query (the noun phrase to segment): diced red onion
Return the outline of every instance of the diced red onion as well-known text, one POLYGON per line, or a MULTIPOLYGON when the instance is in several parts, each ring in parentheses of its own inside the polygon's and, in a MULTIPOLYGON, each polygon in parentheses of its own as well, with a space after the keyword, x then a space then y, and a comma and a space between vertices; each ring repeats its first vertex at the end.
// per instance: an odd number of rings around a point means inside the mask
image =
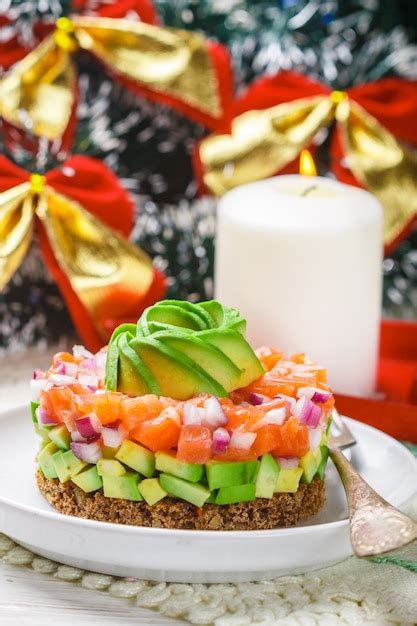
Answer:
POLYGON ((98 387, 98 376, 95 374, 79 374, 78 377, 78 382, 83 386, 87 387, 93 391, 95 391, 98 387))
POLYGON ((195 404, 189 403, 185 403, 182 408, 183 416, 183 425, 201 425, 203 417, 205 419, 205 410, 196 406, 195 404))
POLYGON ((251 427, 251 431, 256 431, 263 427, 267 425, 274 424, 282 425, 287 417, 287 411, 286 407, 281 407, 273 409, 269 411, 259 420, 251 427))
POLYGON ((102 459, 102 450, 100 444, 97 442, 89 443, 73 442, 69 445, 71 445, 71 449, 74 455, 79 459, 87 463, 96 464, 101 457, 102 459))
POLYGON ((112 448, 116 448, 120 446, 122 442, 125 437, 125 433, 123 428, 120 426, 117 428, 103 427, 101 432, 103 440, 104 445, 112 448))
POLYGON ((98 371, 99 370, 105 370, 107 357, 107 351, 106 351, 100 350, 102 351, 97 352, 95 356, 96 363, 98 371))
POLYGON ((231 436, 230 441, 230 446, 239 449, 246 450, 250 449, 256 438, 256 433, 246 432, 234 431, 231 436))
POLYGON ((323 433, 323 429, 321 427, 317 427, 315 428, 308 428, 309 442, 310 448, 311 450, 315 450, 319 445, 321 441, 323 433))
POLYGON ((297 457, 276 457, 276 460, 279 465, 280 469, 293 469, 299 466, 299 458, 297 457))
POLYGON ((265 401, 269 401, 271 399, 266 396, 252 392, 248 394, 248 399, 249 403, 255 406, 263 404, 265 401))
POLYGON ((215 428, 226 425, 228 421, 220 403, 216 397, 213 396, 209 398, 204 402, 205 418, 204 416, 203 420, 209 427, 215 428))
POLYGON ((287 417, 287 412, 285 407, 280 407, 273 409, 269 410, 263 417, 267 424, 277 424, 282 425, 287 417))
POLYGON ((77 379, 74 377, 63 374, 50 374, 48 380, 51 383, 56 386, 65 386, 75 384, 77 383, 77 379))
POLYGON ((36 380, 45 379, 45 372, 38 368, 36 368, 33 372, 33 374, 32 379, 36 380))
POLYGON ((70 376, 75 377, 77 374, 78 370, 78 366, 76 363, 64 362, 66 363, 62 363, 64 370, 63 372, 59 372, 70 376))
POLYGON ((37 407, 35 414, 39 425, 43 426, 54 425, 57 423, 55 419, 51 416, 45 410, 40 407, 37 407))
POLYGON ((48 379, 33 379, 30 381, 31 397, 32 401, 36 402, 39 401, 41 392, 42 391, 46 389, 48 385, 48 379))
POLYGON ((213 433, 213 453, 218 454, 224 453, 227 449, 229 445, 231 438, 227 430, 221 427, 216 429, 213 433))
POLYGON ((296 418, 301 422, 313 428, 317 426, 320 420, 322 413, 320 408, 316 405, 306 396, 302 396, 297 402, 293 413, 296 418))
POLYGON ((294 399, 293 397, 283 394, 279 394, 275 396, 275 399, 281 399, 287 402, 289 405, 290 410, 292 414, 294 414, 294 410, 296 403, 295 397, 294 399))
POLYGON ((97 368, 97 365, 95 357, 91 357, 87 359, 83 360, 80 366, 81 367, 85 369, 91 370, 95 372, 97 368))
POLYGON ((81 418, 77 419, 75 423, 77 429, 81 436, 86 439, 93 437, 101 433, 101 423, 95 415, 91 414, 81 418))
POLYGON ((72 349, 73 354, 75 358, 89 358, 94 356, 94 355, 81 345, 74 345, 72 349))
POLYGON ((55 367, 54 365, 53 372, 55 374, 59 374, 57 375, 66 374, 65 367, 64 363, 60 362, 59 361, 55 367))
POLYGON ((320 390, 320 391, 315 393, 312 398, 313 402, 323 403, 330 399, 332 395, 330 392, 325 392, 327 391, 320 390))
POLYGON ((300 387, 297 391, 297 397, 299 398, 305 396, 313 401, 321 403, 326 402, 330 398, 332 394, 321 389, 314 387, 300 387))

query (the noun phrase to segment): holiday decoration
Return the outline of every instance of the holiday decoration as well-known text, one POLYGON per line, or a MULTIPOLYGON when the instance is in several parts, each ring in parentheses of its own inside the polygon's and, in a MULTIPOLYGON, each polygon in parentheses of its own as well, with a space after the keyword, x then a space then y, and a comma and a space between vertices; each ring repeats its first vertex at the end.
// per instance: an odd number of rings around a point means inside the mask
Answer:
POLYGON ((0 114, 9 123, 16 127, 29 130, 33 134, 53 140, 63 137, 70 123, 74 112, 77 90, 76 71, 71 58, 78 49, 87 50, 97 57, 111 72, 129 88, 136 92, 172 106, 199 122, 213 129, 226 117, 231 99, 231 85, 228 57, 223 47, 207 40, 201 34, 175 29, 168 29, 126 18, 120 19, 98 16, 77 16, 62 17, 57 20, 55 30, 49 35, 33 50, 13 67, 0 83, 0 114))
POLYGON ((121 321, 136 320, 143 308, 164 294, 164 278, 155 271, 148 256, 116 231, 128 234, 132 224, 132 206, 129 198, 114 176, 103 164, 84 157, 72 157, 63 167, 44 176, 27 173, 0 156, 0 212, 2 219, 0 226, 0 288, 7 283, 22 261, 32 238, 34 218, 37 217, 41 247, 45 261, 61 290, 78 331, 92 349, 98 349, 121 321))
MULTIPOLYGON (((202 141, 199 150, 205 186, 218 196, 226 191, 240 184, 270 176, 292 162, 304 147, 310 145, 317 133, 337 121, 338 133, 332 140, 332 155, 344 154, 347 166, 360 183, 377 196, 385 210, 385 243, 390 246, 403 234, 413 221, 417 210, 417 158, 396 140, 394 135, 417 145, 417 132, 414 122, 417 112, 417 83, 394 79, 387 79, 345 91, 334 91, 301 75, 285 72, 274 77, 261 79, 253 84, 236 104, 231 133, 212 135, 202 141), (389 101, 392 106, 386 107, 383 103, 389 101)), ((338 159, 334 159, 334 169, 338 178, 352 182, 338 159)))
MULTIPOLYGON (((227 48, 232 61, 235 92, 238 97, 258 78, 291 69, 328 85, 333 90, 348 90, 390 77, 417 80, 417 56, 416 5, 410 0, 387 4, 384 0, 362 3, 355 0, 319 2, 312 0, 286 2, 274 0, 226 2, 219 0, 87 0, 9 0, 0 4, 2 35, 0 39, 0 63, 2 74, 55 30, 56 19, 76 15, 134 20, 169 28, 197 32, 227 48)), ((192 165, 193 148, 206 132, 203 126, 184 116, 180 111, 125 87, 95 55, 81 49, 71 56, 77 71, 78 100, 76 110, 77 124, 67 130, 73 137, 71 152, 100 159, 109 165, 130 195, 135 205, 135 216, 131 240, 152 257, 155 267, 167 274, 168 296, 196 301, 212 298, 216 197, 198 197, 192 165)), ((55 343, 74 331, 64 302, 53 278, 44 266, 35 231, 29 252, 9 283, 0 294, 0 349, 13 351, 31 344, 55 343)), ((417 317, 417 238, 413 233, 384 261, 384 315, 402 318, 417 317)), ((46 142, 24 132, 25 145, 14 128, 0 139, 2 150, 17 164, 29 171, 44 172, 56 167, 65 158, 70 142, 46 142)), ((331 142, 336 135, 331 127, 321 131, 314 139, 314 156, 320 176, 338 168, 334 146, 330 154, 331 142)), ((340 179, 350 182, 351 176, 342 158, 340 179)), ((393 106, 389 101, 378 108, 386 115, 393 106)), ((285 169, 296 171, 298 158, 285 169)), ((384 120, 360 102, 384 125, 384 120)), ((274 106, 277 102, 272 101, 262 106, 274 106)), ((398 140, 403 137, 390 129, 398 140)))

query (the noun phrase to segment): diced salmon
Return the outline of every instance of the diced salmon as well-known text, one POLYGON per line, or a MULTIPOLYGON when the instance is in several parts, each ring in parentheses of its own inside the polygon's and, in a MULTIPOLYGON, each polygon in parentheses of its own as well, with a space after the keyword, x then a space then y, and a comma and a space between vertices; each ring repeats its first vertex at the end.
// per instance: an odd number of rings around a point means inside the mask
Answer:
POLYGON ((107 425, 122 419, 122 402, 125 396, 122 393, 107 391, 105 393, 95 394, 95 401, 94 410, 102 425, 107 425))
POLYGON ((212 452, 212 440, 211 433, 208 427, 200 425, 182 425, 178 445, 177 454, 177 458, 182 461, 189 463, 193 463, 202 464, 206 463, 210 460, 212 452))
POLYGON ((131 433, 131 437, 144 446, 155 452, 160 451, 168 450, 176 447, 178 443, 180 432, 179 416, 173 407, 168 407, 157 417, 150 420, 142 421, 131 433))
POLYGON ((146 395, 133 398, 128 398, 122 395, 121 410, 120 417, 122 420, 124 426, 128 433, 132 432, 138 427, 141 422, 154 419, 160 415, 160 414, 167 405, 164 399, 160 398, 152 394, 148 394, 146 395))
POLYGON ((300 457, 307 453, 309 449, 309 444, 308 429, 306 425, 300 424, 296 418, 291 418, 280 427, 280 440, 277 446, 272 451, 273 456, 285 457, 300 457))

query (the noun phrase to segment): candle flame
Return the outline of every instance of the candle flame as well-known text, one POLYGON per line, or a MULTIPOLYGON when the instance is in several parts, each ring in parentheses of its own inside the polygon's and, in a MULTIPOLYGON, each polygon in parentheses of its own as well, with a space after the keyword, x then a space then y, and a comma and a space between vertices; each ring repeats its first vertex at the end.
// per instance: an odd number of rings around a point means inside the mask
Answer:
POLYGON ((316 176, 317 172, 314 160, 311 154, 306 148, 301 151, 300 157, 299 170, 301 175, 308 176, 316 176))

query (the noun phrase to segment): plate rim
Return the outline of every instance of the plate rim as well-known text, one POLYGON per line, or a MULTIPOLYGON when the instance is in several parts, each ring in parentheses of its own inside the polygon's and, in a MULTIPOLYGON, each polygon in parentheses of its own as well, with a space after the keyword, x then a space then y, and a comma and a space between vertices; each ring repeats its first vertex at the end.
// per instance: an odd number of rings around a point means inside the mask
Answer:
MULTIPOLYGON (((156 537, 175 537, 179 539, 206 539, 214 537, 223 540, 233 537, 238 537, 242 539, 270 538, 278 536, 291 536, 308 532, 317 534, 349 526, 349 518, 316 524, 263 530, 211 530, 171 529, 128 525, 87 519, 70 515, 66 515, 54 510, 42 510, 30 505, 16 502, 0 494, 0 503, 13 509, 17 509, 23 513, 45 518, 49 521, 84 527, 104 532, 116 533, 121 532, 135 535, 150 534, 156 537)), ((365 423, 346 416, 342 416, 348 423, 353 423, 379 437, 395 444, 408 459, 414 463, 417 478, 417 460, 404 444, 382 431, 365 423)), ((16 413, 23 410, 27 410, 27 403, 0 410, 0 423, 9 413, 16 413)), ((413 493, 406 501, 417 494, 417 485, 413 493)))

